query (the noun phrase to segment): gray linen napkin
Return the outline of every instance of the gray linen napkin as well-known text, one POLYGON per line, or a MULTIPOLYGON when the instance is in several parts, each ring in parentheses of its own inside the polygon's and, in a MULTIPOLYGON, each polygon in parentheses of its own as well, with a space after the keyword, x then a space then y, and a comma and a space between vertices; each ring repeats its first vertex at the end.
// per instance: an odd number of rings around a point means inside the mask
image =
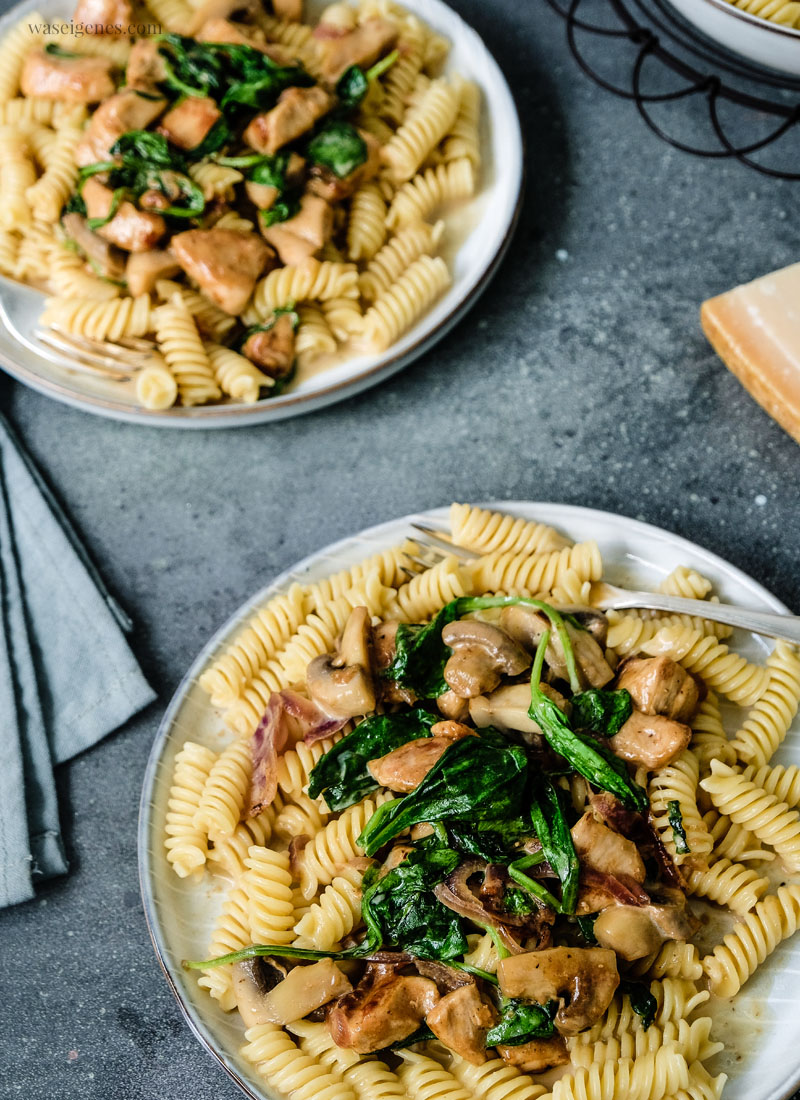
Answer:
POLYGON ((131 623, 105 589, 76 536, 4 418, 0 414, 0 907, 32 898, 36 882, 67 871, 60 829, 53 767, 93 745, 155 698, 122 633, 131 623))

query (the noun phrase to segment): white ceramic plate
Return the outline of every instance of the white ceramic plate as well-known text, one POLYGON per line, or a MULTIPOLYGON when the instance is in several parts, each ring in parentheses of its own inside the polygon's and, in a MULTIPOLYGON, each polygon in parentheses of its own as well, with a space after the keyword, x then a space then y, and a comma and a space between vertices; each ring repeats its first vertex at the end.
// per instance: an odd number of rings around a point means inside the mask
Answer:
MULTIPOLYGON (((110 418, 165 427, 208 428, 255 424, 291 417, 352 396, 392 375, 419 357, 450 330, 486 288, 510 242, 520 206, 523 180, 523 139, 514 100, 502 72, 479 36, 441 0, 403 0, 403 5, 441 33, 453 44, 445 70, 473 79, 483 92, 482 143, 485 158, 478 195, 445 217, 446 231, 443 252, 453 275, 452 286, 415 327, 385 353, 351 357, 273 399, 265 399, 254 405, 232 404, 155 411, 139 408, 131 384, 93 378, 58 367, 21 346, 0 323, 0 367, 27 385, 62 402, 110 418)), ((35 6, 46 14, 63 17, 70 10, 64 2, 25 0, 0 19, 0 36, 35 6)), ((309 13, 314 19, 325 5, 323 0, 310 0, 309 13)))
POLYGON ((788 75, 800 77, 800 30, 780 25, 741 10, 725 0, 668 0, 685 19, 706 35, 732 51, 756 63, 788 75))
MULTIPOLYGON (((211 930, 222 901, 221 886, 208 875, 200 885, 178 879, 166 861, 163 844, 165 817, 175 755, 187 738, 218 748, 230 738, 196 680, 259 606, 297 580, 307 584, 351 565, 412 535, 411 522, 422 519, 446 528, 448 509, 439 509, 379 525, 328 547, 298 563, 248 600, 204 647, 177 690, 164 717, 150 757, 144 781, 139 824, 139 865, 145 911, 157 956, 193 1032, 249 1096, 263 1100, 277 1100, 278 1096, 237 1053, 244 1040, 238 1013, 226 1014, 197 985, 197 975, 181 969, 182 958, 205 958, 211 930)), ((800 1081, 800 938, 781 945, 731 1007, 719 1001, 718 1036, 730 1049, 716 1061, 731 1076, 723 1100, 785 1100, 800 1081)), ((722 600, 764 610, 786 611, 786 607, 755 581, 719 557, 678 536, 640 522, 596 510, 565 505, 506 502, 486 506, 554 525, 576 540, 596 539, 603 555, 607 579, 633 587, 653 587, 679 563, 693 568, 712 580, 722 600)), ((738 652, 763 663, 772 643, 748 634, 733 639, 738 652)), ((781 762, 800 759, 800 729, 796 724, 776 758, 781 762)))

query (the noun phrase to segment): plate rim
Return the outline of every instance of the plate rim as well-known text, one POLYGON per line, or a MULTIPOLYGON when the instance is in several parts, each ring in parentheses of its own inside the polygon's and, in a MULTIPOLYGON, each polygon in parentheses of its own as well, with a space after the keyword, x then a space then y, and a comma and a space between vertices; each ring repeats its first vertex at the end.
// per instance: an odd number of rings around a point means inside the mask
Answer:
MULTIPOLYGON (((445 0, 423 0, 424 4, 446 12, 455 19, 461 34, 475 44, 482 53, 481 61, 486 64, 507 98, 509 111, 502 121, 517 157, 511 182, 514 198, 501 224, 502 232, 496 248, 487 261, 469 277, 467 292, 433 328, 423 334, 401 352, 385 355, 381 361, 363 369, 353 376, 308 393, 290 393, 273 400, 266 399, 253 405, 237 404, 156 410, 140 409, 97 394, 76 394, 63 380, 42 376, 35 370, 16 361, 14 356, 0 348, 0 368, 21 384, 68 407, 108 419, 160 428, 209 429, 249 426, 274 422, 311 412, 358 394, 386 380, 419 358, 445 337, 476 303, 495 276, 509 248, 518 226, 527 184, 527 143, 516 92, 507 79, 496 56, 474 26, 445 0)), ((35 5, 35 0, 18 0, 0 19, 3 31, 35 5)))
MULTIPOLYGON (((161 720, 150 751, 142 783, 137 830, 137 858, 139 883, 147 929, 159 965, 190 1029, 204 1048, 251 1100, 261 1100, 272 1087, 265 1080, 265 1088, 256 1094, 230 1062, 227 1051, 216 1048, 195 1011, 185 1000, 167 964, 168 952, 161 928, 154 894, 149 845, 153 807, 152 793, 158 768, 176 715, 182 705, 186 691, 210 657, 238 625, 252 613, 253 606, 275 591, 287 586, 297 575, 315 564, 362 539, 374 539, 403 523, 410 531, 413 521, 437 519, 448 506, 443 505, 387 520, 342 537, 308 554, 285 569, 240 604, 203 646, 181 679, 172 696, 161 720)), ((496 500, 476 503, 475 507, 512 513, 530 509, 542 521, 556 522, 567 527, 570 516, 623 524, 625 531, 633 530, 636 534, 668 543, 676 549, 686 549, 706 559, 711 566, 723 566, 730 576, 747 588, 772 611, 792 613, 783 602, 752 576, 715 552, 665 528, 616 512, 568 503, 496 500)), ((788 1100, 800 1085, 800 1065, 799 1061, 785 1083, 757 1100, 788 1100)))
POLYGON ((714 9, 739 19, 748 26, 774 32, 789 39, 793 38, 800 39, 800 28, 789 27, 753 14, 737 7, 725 0, 703 0, 714 9))

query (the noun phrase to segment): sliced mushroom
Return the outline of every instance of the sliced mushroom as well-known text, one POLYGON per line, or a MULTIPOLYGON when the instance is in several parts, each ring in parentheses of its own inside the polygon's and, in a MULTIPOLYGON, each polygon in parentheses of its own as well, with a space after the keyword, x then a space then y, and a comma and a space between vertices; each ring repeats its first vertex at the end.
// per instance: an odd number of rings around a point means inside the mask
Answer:
POLYGON ((667 765, 689 745, 692 733, 690 726, 659 715, 650 715, 634 710, 617 734, 610 738, 609 744, 614 753, 622 759, 635 764, 640 764, 651 770, 667 765))
POLYGON ((613 951, 603 948, 578 948, 557 947, 509 957, 499 962, 497 974, 502 994, 508 998, 522 998, 541 1004, 554 1000, 560 1001, 554 1022, 560 1034, 573 1035, 593 1025, 606 1011, 619 983, 616 956, 613 951))
MULTIPOLYGON (((558 633, 551 628, 550 620, 543 613, 528 605, 513 605, 503 609, 500 619, 501 626, 508 634, 531 653, 535 651, 545 631, 551 631, 545 657, 548 666, 559 679, 569 680, 569 675, 562 644, 558 633)), ((605 658, 603 649, 588 630, 578 629, 568 622, 564 624, 571 644, 581 685, 599 688, 604 686, 613 679, 614 673, 605 658)))
POLYGON ((440 712, 447 718, 459 722, 469 717, 471 701, 461 697, 451 690, 448 690, 437 697, 437 706, 440 712))
POLYGON ((580 605, 562 606, 558 609, 562 615, 569 615, 578 621, 584 630, 591 634, 601 647, 605 647, 608 631, 608 619, 604 612, 592 607, 580 605))
POLYGON ((273 988, 287 976, 288 971, 284 966, 269 958, 261 957, 235 963, 232 968, 233 987, 238 1009, 246 1027, 264 1023, 272 1022, 272 1012, 267 1006, 266 998, 273 988))
POLYGON ((79 213, 68 213, 62 219, 62 225, 68 237, 75 242, 86 256, 99 270, 102 275, 117 280, 122 279, 125 274, 125 254, 121 251, 89 229, 85 219, 79 213))
MULTIPOLYGON (((469 700, 469 709, 470 717, 478 728, 493 726, 503 731, 514 730, 524 733, 542 735, 541 727, 527 714, 532 700, 529 684, 504 685, 488 695, 482 695, 469 700)), ((564 713, 569 714, 570 704, 557 690, 542 682, 541 689, 564 713)))
POLYGON ((370 651, 371 629, 369 613, 365 607, 357 607, 351 612, 343 631, 338 654, 327 654, 314 659, 309 665, 307 671, 307 686, 312 699, 323 710, 338 717, 348 718, 374 711, 376 704, 375 688, 371 668, 371 655, 370 651))
POLYGON ((644 863, 635 844, 596 819, 592 811, 587 811, 571 829, 571 833, 576 852, 582 864, 598 871, 614 875, 626 875, 641 884, 645 881, 646 873, 644 863))
POLYGON ((525 1073, 539 1072, 568 1063, 570 1058, 565 1041, 559 1034, 545 1039, 535 1039, 523 1044, 512 1046, 501 1045, 496 1048, 499 1055, 506 1063, 525 1073))
POLYGON ((637 710, 650 715, 661 715, 679 722, 688 723, 694 715, 701 698, 697 680, 678 663, 666 656, 654 657, 636 657, 627 659, 618 670, 615 687, 629 691, 637 710))
POLYGON ((380 968, 369 966, 361 982, 350 992, 341 997, 330 1010, 327 1021, 329 1032, 337 1046, 354 1050, 362 1054, 368 1054, 406 1038, 414 1033, 439 1000, 437 985, 429 979, 417 975, 400 977, 393 967, 380 968))
POLYGON ((442 997, 425 1019, 430 1029, 448 1048, 473 1065, 482 1065, 486 1060, 486 1034, 497 1020, 497 1011, 483 998, 475 983, 463 985, 442 997))
POLYGON ((442 640, 453 652, 444 669, 444 679, 455 693, 462 698, 472 698, 493 690, 500 684, 502 675, 516 676, 530 666, 530 656, 506 634, 495 625, 477 620, 462 620, 448 624, 442 631, 442 640))
POLYGON ((690 937, 694 929, 694 921, 684 907, 660 905, 651 905, 642 907, 614 906, 600 911, 594 925, 594 935, 601 946, 612 950, 623 959, 630 961, 647 957, 655 953, 665 941, 679 939, 684 940, 690 937))
POLYGON ((298 966, 288 972, 287 976, 270 990, 263 998, 260 1011, 263 1016, 263 1021, 283 1025, 302 1018, 323 1005, 350 992, 352 988, 350 981, 333 960, 326 958, 307 966, 298 966))

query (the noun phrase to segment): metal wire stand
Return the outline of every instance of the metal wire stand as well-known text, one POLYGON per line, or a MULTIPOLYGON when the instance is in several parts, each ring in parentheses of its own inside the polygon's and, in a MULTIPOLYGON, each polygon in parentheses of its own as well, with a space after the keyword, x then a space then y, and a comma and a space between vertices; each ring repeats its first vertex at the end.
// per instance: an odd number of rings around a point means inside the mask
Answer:
POLYGON ((707 39, 673 11, 666 0, 568 0, 568 7, 557 0, 546 1, 564 20, 570 50, 583 72, 603 89, 633 102, 646 125, 665 142, 691 155, 719 159, 734 159, 762 174, 781 179, 800 180, 798 147, 791 140, 781 143, 781 159, 787 164, 764 163, 760 155, 791 134, 800 135, 800 81, 763 68, 740 58, 707 39), (660 110, 669 123, 655 117, 654 106, 704 101, 715 144, 675 136, 674 125, 686 124, 686 112, 660 110), (615 43, 633 48, 623 50, 630 69, 624 84, 613 83, 599 72, 596 66, 615 43), (648 90, 647 84, 662 84, 673 73, 684 83, 669 90, 648 90), (762 130, 767 119, 769 131, 756 137, 753 130, 762 130), (583 17, 591 7, 593 22, 583 17))

